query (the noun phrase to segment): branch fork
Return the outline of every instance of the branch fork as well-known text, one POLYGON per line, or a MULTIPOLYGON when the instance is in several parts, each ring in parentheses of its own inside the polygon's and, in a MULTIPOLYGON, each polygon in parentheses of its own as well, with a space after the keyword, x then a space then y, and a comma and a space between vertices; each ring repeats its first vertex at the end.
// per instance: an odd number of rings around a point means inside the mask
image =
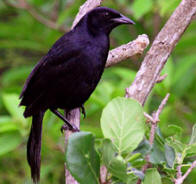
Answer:
POLYGON ((174 179, 175 184, 182 184, 187 177, 190 173, 196 166, 196 159, 191 165, 187 171, 186 171, 184 175, 182 175, 181 169, 182 165, 177 166, 177 179, 174 179))

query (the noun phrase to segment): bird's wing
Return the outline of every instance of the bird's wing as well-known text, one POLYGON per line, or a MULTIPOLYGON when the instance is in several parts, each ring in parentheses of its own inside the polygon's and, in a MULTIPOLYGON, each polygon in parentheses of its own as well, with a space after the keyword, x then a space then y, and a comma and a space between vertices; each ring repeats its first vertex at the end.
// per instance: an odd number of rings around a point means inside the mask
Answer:
POLYGON ((19 98, 21 99, 23 97, 26 90, 28 86, 32 81, 34 77, 36 74, 36 73, 40 73, 39 72, 42 67, 44 62, 46 62, 45 59, 45 57, 43 57, 34 68, 31 72, 27 79, 25 83, 22 91, 19 98))
POLYGON ((47 90, 48 86, 52 85, 52 82, 55 82, 56 79, 62 72, 69 73, 73 70, 74 66, 75 65, 73 61, 77 60, 78 58, 82 53, 81 54, 82 50, 77 46, 73 45, 74 43, 65 37, 60 38, 49 51, 47 55, 42 58, 32 71, 28 78, 27 79, 23 89, 21 93, 20 98, 22 98, 20 105, 27 105, 29 104, 28 99, 31 98, 40 96, 41 92, 42 94, 44 90, 47 90), (68 63, 72 63, 71 65, 68 63))

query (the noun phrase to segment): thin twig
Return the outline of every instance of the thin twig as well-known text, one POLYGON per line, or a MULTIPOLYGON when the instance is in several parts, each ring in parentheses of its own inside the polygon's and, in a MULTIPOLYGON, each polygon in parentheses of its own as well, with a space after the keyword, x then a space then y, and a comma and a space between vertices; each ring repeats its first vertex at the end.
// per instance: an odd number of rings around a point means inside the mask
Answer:
POLYGON ((169 74, 165 74, 161 76, 159 76, 159 77, 156 81, 156 83, 161 83, 168 75, 169 74))
MULTIPOLYGON (((154 139, 157 125, 160 120, 159 119, 160 114, 163 110, 163 109, 167 102, 170 95, 169 92, 162 101, 158 108, 156 112, 152 113, 152 116, 146 113, 144 113, 144 115, 151 124, 150 136, 149 141, 150 145, 152 146, 154 142, 154 139)), ((150 158, 148 154, 145 159, 148 162, 143 166, 142 171, 145 172, 150 165, 149 160, 150 162, 150 158)), ((140 178, 139 180, 138 178, 137 184, 140 184, 141 182, 140 178)))
POLYGON ((38 21, 43 24, 52 29, 54 29, 64 33, 68 31, 68 29, 67 28, 63 26, 63 27, 58 25, 57 22, 53 21, 52 19, 48 19, 43 16, 38 12, 36 10, 32 5, 28 4, 29 3, 25 0, 20 0, 16 1, 19 3, 13 3, 8 0, 4 0, 4 3, 9 6, 16 8, 18 8, 28 11, 32 16, 33 17, 38 21))
POLYGON ((153 114, 152 116, 153 120, 151 123, 151 128, 150 137, 149 141, 151 145, 153 144, 154 140, 155 133, 157 125, 157 124, 160 120, 159 118, 160 114, 162 111, 167 102, 170 95, 169 93, 168 93, 165 98, 164 98, 159 106, 158 110, 154 113, 153 114))
POLYGON ((153 122, 154 121, 152 117, 153 116, 151 116, 145 112, 144 111, 144 116, 147 118, 148 122, 153 122))
POLYGON ((181 169, 182 165, 181 164, 177 166, 177 177, 178 179, 182 177, 182 174, 181 169))
POLYGON ((190 167, 182 177, 181 169, 182 165, 177 166, 177 179, 175 179, 175 184, 182 184, 183 182, 194 168, 196 167, 196 159, 191 165, 190 167))

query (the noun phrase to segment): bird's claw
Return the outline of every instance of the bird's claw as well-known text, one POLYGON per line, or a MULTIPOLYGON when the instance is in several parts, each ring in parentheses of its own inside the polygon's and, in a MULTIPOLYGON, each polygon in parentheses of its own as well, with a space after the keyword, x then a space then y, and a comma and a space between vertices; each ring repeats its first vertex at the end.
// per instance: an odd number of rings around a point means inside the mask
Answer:
POLYGON ((74 132, 79 132, 80 131, 76 126, 72 125, 72 127, 70 127, 65 124, 61 127, 61 133, 65 133, 63 132, 68 130, 74 132))
POLYGON ((83 104, 81 107, 81 108, 84 120, 86 117, 86 112, 83 104))

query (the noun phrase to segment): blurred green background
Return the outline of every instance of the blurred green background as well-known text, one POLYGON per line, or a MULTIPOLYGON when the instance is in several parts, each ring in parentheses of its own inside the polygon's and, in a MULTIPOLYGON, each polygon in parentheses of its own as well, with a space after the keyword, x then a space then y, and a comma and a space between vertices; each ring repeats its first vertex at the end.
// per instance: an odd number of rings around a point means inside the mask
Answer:
MULTIPOLYGON (((30 174, 26 159, 26 145, 31 122, 31 119, 23 119, 23 108, 18 108, 19 101, 18 97, 26 79, 33 67, 52 45, 63 33, 64 29, 69 30, 79 7, 86 1, 82 0, 28 0, 29 5, 27 9, 19 7, 17 3, 24 1, 0 0, 0 179, 0 183, 6 184, 19 183, 30 183, 30 174)), ((156 109, 167 92, 171 93, 170 99, 161 116, 160 128, 164 135, 166 137, 174 134, 173 129, 168 126, 174 124, 182 127, 183 141, 186 143, 191 131, 191 128, 196 121, 196 22, 194 19, 191 25, 190 25, 172 53, 164 69, 163 73, 167 73, 168 77, 161 83, 156 85, 151 94, 145 106, 145 110, 149 113, 156 109)), ((136 38, 137 35, 145 33, 149 36, 151 43, 155 37, 181 0, 106 0, 103 5, 117 10, 131 18, 136 22, 136 26, 121 26, 114 30, 111 35, 111 48, 118 46, 136 38)), ((81 129, 87 131, 93 132, 98 138, 102 136, 99 123, 100 116, 103 108, 111 99, 117 96, 123 96, 125 92, 125 88, 129 86, 133 80, 142 60, 143 56, 136 56, 130 60, 125 61, 113 67, 106 69, 101 81, 93 94, 86 104, 87 119, 81 118, 81 129)), ((44 119, 42 150, 42 159, 41 182, 45 184, 54 183, 64 183, 64 137, 59 130, 63 123, 52 114, 47 112, 44 119)), ((185 182, 193 184, 196 180, 196 171, 193 171, 185 182)))

